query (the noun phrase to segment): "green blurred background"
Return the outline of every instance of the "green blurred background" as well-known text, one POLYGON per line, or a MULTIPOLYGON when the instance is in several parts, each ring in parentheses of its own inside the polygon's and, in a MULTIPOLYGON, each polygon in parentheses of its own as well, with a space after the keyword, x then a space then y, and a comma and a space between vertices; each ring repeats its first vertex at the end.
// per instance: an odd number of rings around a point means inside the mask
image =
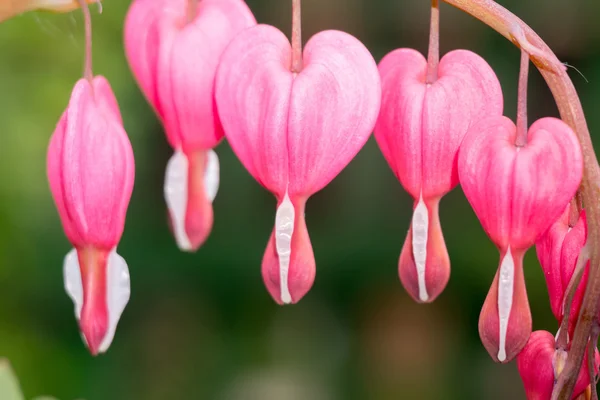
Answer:
MULTIPOLYGON (((259 267, 274 219, 275 199, 248 175, 225 142, 217 148, 222 164, 221 190, 215 201, 215 227, 208 241, 196 255, 179 253, 167 227, 162 187, 165 164, 171 153, 160 126, 134 82, 123 53, 122 28, 129 1, 106 0, 101 16, 94 6, 94 71, 107 77, 116 92, 135 153, 137 168, 136 182, 120 251, 130 265, 133 293, 108 354, 93 359, 80 339, 71 301, 63 291, 62 261, 70 246, 64 235, 48 189, 45 167, 47 142, 82 70, 83 28, 80 12, 67 15, 31 13, 0 24, 0 354, 11 361, 28 398, 47 393, 64 400, 151 400, 216 399, 238 400, 357 399, 524 399, 515 364, 494 365, 478 339, 478 314, 498 264, 498 253, 483 231, 459 188, 441 203, 441 217, 453 270, 447 290, 431 305, 415 305, 401 287, 397 274, 397 261, 409 224, 412 202, 392 174, 372 139, 342 174, 308 202, 306 218, 317 262, 317 277, 313 289, 298 305, 278 307, 264 290, 259 267)), ((600 128, 600 83, 600 3, 596 0, 506 0, 499 2, 526 20, 550 45, 561 59, 580 69, 589 83, 571 68, 570 73, 581 96, 594 138, 600 128)), ((395 47, 411 47, 427 51, 429 1, 420 0, 304 0, 303 21, 305 40, 321 29, 335 28, 350 32, 363 41, 378 60, 395 47)), ((501 36, 465 14, 442 3, 441 52, 464 47, 483 55, 496 71, 504 88, 506 115, 515 115, 519 52, 501 36)), ((525 270, 535 329, 555 330, 543 278, 533 250, 526 257, 525 270)), ((290 31, 290 1, 247 0, 259 21, 290 31)), ((536 70, 530 80, 530 119, 557 114, 553 99, 536 70)))

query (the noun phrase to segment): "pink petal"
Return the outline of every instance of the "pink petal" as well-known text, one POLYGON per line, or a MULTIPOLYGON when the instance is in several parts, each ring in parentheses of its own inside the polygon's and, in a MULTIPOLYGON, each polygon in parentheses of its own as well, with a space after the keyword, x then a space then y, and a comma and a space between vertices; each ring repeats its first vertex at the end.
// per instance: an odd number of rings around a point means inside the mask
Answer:
MULTIPOLYGON (((546 331, 535 331, 531 335, 526 345, 517 358, 517 365, 521 378, 523 382, 528 400, 546 400, 550 399, 554 387, 555 375, 554 367, 555 353, 555 340, 553 335, 546 331)), ((572 399, 575 399, 583 393, 590 384, 587 362, 588 357, 586 351, 578 378, 573 392, 572 399)), ((596 349, 595 356, 596 360, 595 369, 597 372, 600 356, 596 349)))
POLYGON ((47 171, 51 192, 56 205, 63 228, 67 237, 70 242, 77 246, 83 245, 83 242, 73 221, 66 208, 63 189, 64 187, 62 176, 63 144, 66 127, 66 112, 64 112, 59 121, 50 141, 47 156, 47 171))
POLYGON ((163 115, 158 101, 157 86, 158 55, 160 44, 158 25, 159 17, 165 13, 172 13, 175 6, 179 3, 171 0, 133 0, 126 17, 124 29, 124 43, 127 59, 135 77, 143 93, 161 119, 163 115))
POLYGON ((211 199, 207 197, 205 185, 205 173, 207 165, 208 151, 199 151, 188 155, 189 164, 188 183, 188 198, 185 225, 186 233, 193 250, 197 250, 207 239, 211 231, 213 223, 213 211, 211 199))
POLYGON ((380 64, 379 68, 382 79, 383 94, 382 109, 375 130, 375 136, 386 159, 402 184, 415 200, 422 194, 425 199, 443 196, 458 184, 456 159, 459 147, 470 125, 485 116, 501 116, 503 100, 500 85, 493 71, 483 59, 471 51, 459 50, 450 52, 441 59, 439 66, 439 79, 430 85, 426 83, 427 61, 421 54, 411 49, 398 49, 387 55, 380 64))
POLYGON ((92 83, 94 95, 97 102, 98 106, 102 111, 104 113, 113 113, 117 119, 120 125, 124 125, 123 124, 121 113, 115 96, 109 83, 104 76, 95 76, 92 83))
POLYGON ((581 182, 583 170, 583 162, 580 145, 575 134, 567 124, 557 118, 542 118, 534 123, 529 129, 527 145, 521 149, 516 157, 514 169, 515 174, 511 208, 511 243, 516 247, 529 247, 561 214, 574 195, 581 182))
POLYGON ((427 89, 424 83, 427 60, 416 50, 408 49, 398 49, 389 54, 380 62, 379 67, 382 84, 382 101, 380 114, 374 132, 375 137, 380 148, 388 163, 404 187, 414 199, 418 199, 421 193, 422 175, 422 111, 427 89))
POLYGON ((105 105, 111 103, 114 97, 102 98, 102 92, 94 93, 90 84, 85 80, 80 80, 75 87, 66 114, 66 127, 64 136, 62 156, 62 178, 65 207, 84 243, 96 245, 101 248, 112 249, 120 239, 124 225, 126 212, 133 186, 134 176, 134 161, 130 142, 117 116, 112 112, 108 112, 105 105))
POLYGON ((553 391, 555 375, 554 377, 553 359, 555 351, 555 340, 553 335, 546 331, 535 331, 531 335, 526 345, 521 353, 517 356, 517 366, 525 388, 526 395, 528 400, 549 400, 553 391))
POLYGON ((282 197, 289 185, 289 196, 307 197, 321 189, 335 177, 357 153, 367 140, 375 122, 380 102, 380 85, 375 63, 368 51, 358 40, 347 34, 336 31, 320 32, 309 41, 304 51, 304 69, 296 76, 290 70, 291 48, 288 40, 280 31, 270 26, 260 25, 247 31, 235 39, 225 52, 218 72, 216 97, 220 115, 229 141, 241 161, 254 177, 269 190, 282 197))
POLYGON ((304 50, 303 57, 304 67, 294 81, 291 94, 288 128, 288 142, 290 177, 289 196, 309 196, 325 187, 356 155, 370 136, 379 112, 381 94, 380 81, 376 64, 369 52, 362 43, 352 36, 338 31, 324 31, 318 33, 310 39, 304 50))
POLYGON ((217 74, 216 89, 216 98, 220 117, 229 142, 237 156, 249 172, 261 185, 282 198, 288 185, 289 173, 287 126, 293 77, 290 71, 291 55, 291 48, 287 37, 274 27, 267 25, 259 25, 247 30, 236 38, 225 51, 217 74))
POLYGON ((215 147, 224 135, 217 112, 214 97, 214 82, 221 55, 232 39, 241 31, 256 24, 255 19, 245 3, 239 0, 202 0, 198 6, 198 16, 191 24, 182 24, 187 3, 182 2, 177 14, 165 14, 160 23, 160 47, 157 70, 158 97, 167 135, 171 144, 175 147, 180 142, 186 152, 215 147))
POLYGON ((489 236, 499 248, 504 249, 510 244, 513 249, 527 249, 543 234, 565 209, 580 183, 582 175, 582 158, 580 146, 574 133, 564 122, 553 118, 544 118, 537 121, 529 129, 527 145, 521 148, 514 146, 516 128, 510 119, 503 117, 487 119, 473 126, 465 138, 460 151, 458 165, 461 183, 466 196, 489 236))
POLYGON ((464 192, 487 234, 498 247, 504 249, 508 248, 511 229, 511 191, 514 173, 514 161, 516 154, 514 143, 515 135, 515 127, 513 122, 505 117, 497 117, 484 120, 474 126, 466 136, 461 147, 458 160, 458 169, 460 177, 460 182, 464 192))

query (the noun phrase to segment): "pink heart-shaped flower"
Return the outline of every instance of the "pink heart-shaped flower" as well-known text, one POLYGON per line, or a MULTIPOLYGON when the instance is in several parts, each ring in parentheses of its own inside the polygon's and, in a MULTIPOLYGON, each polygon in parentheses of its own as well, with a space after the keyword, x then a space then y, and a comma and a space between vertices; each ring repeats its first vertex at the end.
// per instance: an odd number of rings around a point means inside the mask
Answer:
POLYGON ((233 38, 243 30, 257 23, 244 0, 204 0, 198 3, 195 15, 189 15, 188 2, 184 0, 135 0, 130 8, 125 25, 125 47, 128 60, 143 92, 163 122, 167 139, 176 152, 168 163, 165 182, 165 197, 178 246, 185 251, 196 251, 206 239, 211 231, 213 220, 212 202, 218 188, 218 157, 212 150, 223 138, 223 129, 217 112, 214 94, 215 76, 222 53, 233 38))
POLYGON ((529 128, 526 146, 520 147, 515 146, 516 130, 514 123, 505 117, 486 119, 472 127, 464 140, 459 154, 458 167, 460 181, 465 194, 486 232, 502 253, 500 267, 483 307, 479 323, 480 335, 484 344, 494 359, 504 362, 510 361, 524 346, 531 331, 531 319, 521 267, 523 255, 563 212, 581 182, 583 167, 581 149, 574 132, 563 121, 553 118, 544 118, 537 121, 529 128))
POLYGON ((325 187, 355 156, 370 136, 379 111, 381 91, 376 64, 369 52, 356 38, 339 31, 322 31, 308 41, 303 53, 303 70, 297 74, 291 71, 292 48, 285 35, 272 26, 260 25, 246 31, 232 42, 223 55, 217 76, 216 95, 219 114, 229 141, 234 151, 246 168, 257 181, 276 196, 279 208, 276 226, 263 260, 263 274, 267 288, 276 301, 285 303, 298 301, 311 287, 314 279, 314 259, 304 221, 304 205, 309 196, 325 187), (280 276, 276 283, 269 277, 280 276))
POLYGON ((414 217, 400 257, 399 274, 403 285, 415 300, 423 302, 433 301, 444 289, 450 274, 450 263, 439 221, 438 208, 440 198, 458 184, 456 161, 459 147, 471 124, 486 116, 502 115, 503 101, 500 84, 492 69, 481 57, 469 51, 457 50, 446 54, 441 60, 438 71, 438 79, 431 83, 426 82, 427 60, 418 52, 411 49, 398 49, 385 56, 379 66, 382 82, 382 106, 375 130, 375 137, 385 157, 393 171, 415 202, 414 217))

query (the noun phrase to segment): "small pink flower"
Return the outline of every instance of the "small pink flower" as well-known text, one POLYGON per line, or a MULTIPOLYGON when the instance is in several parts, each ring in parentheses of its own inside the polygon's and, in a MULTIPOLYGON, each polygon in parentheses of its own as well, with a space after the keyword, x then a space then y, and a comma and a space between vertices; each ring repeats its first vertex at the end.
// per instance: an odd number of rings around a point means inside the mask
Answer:
POLYGON ((195 15, 188 15, 188 0, 135 0, 131 6, 125 24, 125 49, 131 67, 144 94, 162 121, 168 141, 176 152, 168 163, 165 179, 164 193, 178 246, 184 251, 195 251, 203 244, 212 229, 213 219, 212 202, 217 194, 219 183, 219 160, 213 149, 223 138, 223 130, 216 108, 214 96, 214 79, 221 55, 231 40, 241 31, 257 23, 243 0, 203 0, 199 2, 195 15))
MULTIPOLYGON (((526 345, 517 358, 517 365, 521 378, 523 382, 528 400, 550 400, 554 386, 554 382, 558 377, 564 366, 560 365, 562 361, 558 359, 560 350, 555 350, 555 339, 552 334, 546 331, 535 331, 531 335, 526 345)), ((573 392, 572 400, 576 398, 585 391, 590 384, 589 375, 587 365, 587 351, 573 392)), ((596 359, 595 368, 596 372, 600 363, 600 355, 596 349, 595 357, 596 359)))
POLYGON ((47 164, 49 183, 66 235, 75 248, 65 257, 64 268, 65 288, 75 304, 75 311, 85 340, 93 355, 106 351, 111 344, 119 318, 129 298, 130 292, 129 274, 126 262, 115 252, 124 228, 126 213, 134 182, 134 161, 132 148, 123 126, 118 106, 109 84, 103 76, 97 76, 91 81, 80 79, 75 86, 68 107, 60 119, 49 145, 47 164))
POLYGON ((381 94, 379 77, 376 64, 369 52, 356 38, 340 31, 325 31, 317 34, 309 40, 303 53, 303 70, 292 72, 292 49, 285 35, 272 26, 260 25, 246 31, 234 39, 225 52, 217 75, 216 96, 219 113, 228 139, 234 151, 246 168, 259 183, 275 195, 278 207, 273 231, 262 262, 263 279, 272 297, 279 303, 295 303, 303 297, 313 284, 315 273, 315 261, 304 218, 305 203, 309 197, 326 186, 355 156, 370 136, 378 114, 381 94))
POLYGON ((375 137, 388 163, 403 186, 414 199, 414 212, 411 225, 399 259, 399 274, 404 287, 415 300, 421 302, 432 302, 443 290, 448 281, 450 273, 450 262, 441 229, 438 210, 440 199, 459 183, 456 162, 460 145, 471 124, 487 116, 502 116, 503 100, 500 84, 492 69, 481 57, 469 51, 463 50, 452 51, 444 56, 439 64, 438 77, 434 82, 427 82, 428 62, 420 53, 411 49, 398 49, 387 55, 379 65, 382 82, 382 107, 375 130, 375 137))
POLYGON ((525 345, 531 332, 531 318, 522 269, 523 255, 559 217, 573 196, 581 181, 583 167, 581 149, 574 133, 569 126, 559 119, 545 118, 536 121, 528 131, 526 144, 520 148, 516 143, 517 130, 514 123, 504 116, 485 120, 472 127, 463 142, 458 158, 458 171, 464 192, 487 234, 499 249, 501 258, 499 269, 486 299, 480 316, 479 329, 482 342, 495 360, 509 362, 525 345))

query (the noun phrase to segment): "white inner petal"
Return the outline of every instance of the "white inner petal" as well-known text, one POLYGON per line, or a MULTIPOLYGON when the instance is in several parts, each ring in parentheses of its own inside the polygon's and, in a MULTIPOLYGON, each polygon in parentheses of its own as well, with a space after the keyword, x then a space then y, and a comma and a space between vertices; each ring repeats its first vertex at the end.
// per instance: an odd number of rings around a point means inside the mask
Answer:
POLYGON ((216 153, 212 149, 207 152, 207 163, 205 171, 204 180, 205 192, 208 199, 212 204, 217 194, 219 188, 220 178, 219 176, 220 172, 219 159, 216 153))
POLYGON ((178 246, 182 251, 192 251, 192 246, 185 229, 185 222, 188 194, 188 160, 186 156, 182 151, 177 150, 168 162, 165 175, 164 193, 165 199, 171 218, 175 239, 178 246))
POLYGON ((295 211, 293 206, 286 191, 283 201, 278 208, 276 213, 275 232, 276 249, 278 255, 280 271, 280 283, 281 299, 284 304, 291 304, 291 296, 288 285, 288 277, 291 253, 291 241, 294 229, 295 211))
POLYGON ((124 309, 128 302, 130 297, 130 276, 127 264, 123 258, 116 253, 116 249, 113 249, 108 257, 107 274, 107 301, 108 317, 109 321, 108 330, 100 346, 99 351, 101 353, 105 352, 109 347, 113 340, 117 325, 124 309))
POLYGON ((427 301, 429 297, 427 292, 425 275, 426 271, 427 246, 428 232, 428 226, 429 220, 428 215, 428 211, 424 203, 422 196, 421 195, 413 214, 412 223, 412 249, 417 271, 419 294, 420 301, 427 301))
MULTIPOLYGON (((110 253, 107 262, 107 295, 108 329, 99 349, 100 354, 105 352, 109 347, 113 339, 119 319, 130 297, 130 277, 127 265, 124 259, 113 249, 110 253)), ((65 289, 75 306, 75 314, 78 321, 80 320, 83 304, 83 287, 79 263, 76 250, 72 249, 65 258, 63 268, 65 289)))
POLYGON ((64 285, 66 292, 73 302, 75 307, 75 316, 79 322, 83 305, 83 289, 79 263, 76 249, 73 248, 64 258, 63 269, 63 273, 64 285))
POLYGON ((498 294, 499 329, 499 345, 498 360, 502 362, 502 361, 506 360, 506 339, 508 324, 513 302, 514 282, 514 260, 509 247, 507 252, 502 261, 500 266, 498 294))

